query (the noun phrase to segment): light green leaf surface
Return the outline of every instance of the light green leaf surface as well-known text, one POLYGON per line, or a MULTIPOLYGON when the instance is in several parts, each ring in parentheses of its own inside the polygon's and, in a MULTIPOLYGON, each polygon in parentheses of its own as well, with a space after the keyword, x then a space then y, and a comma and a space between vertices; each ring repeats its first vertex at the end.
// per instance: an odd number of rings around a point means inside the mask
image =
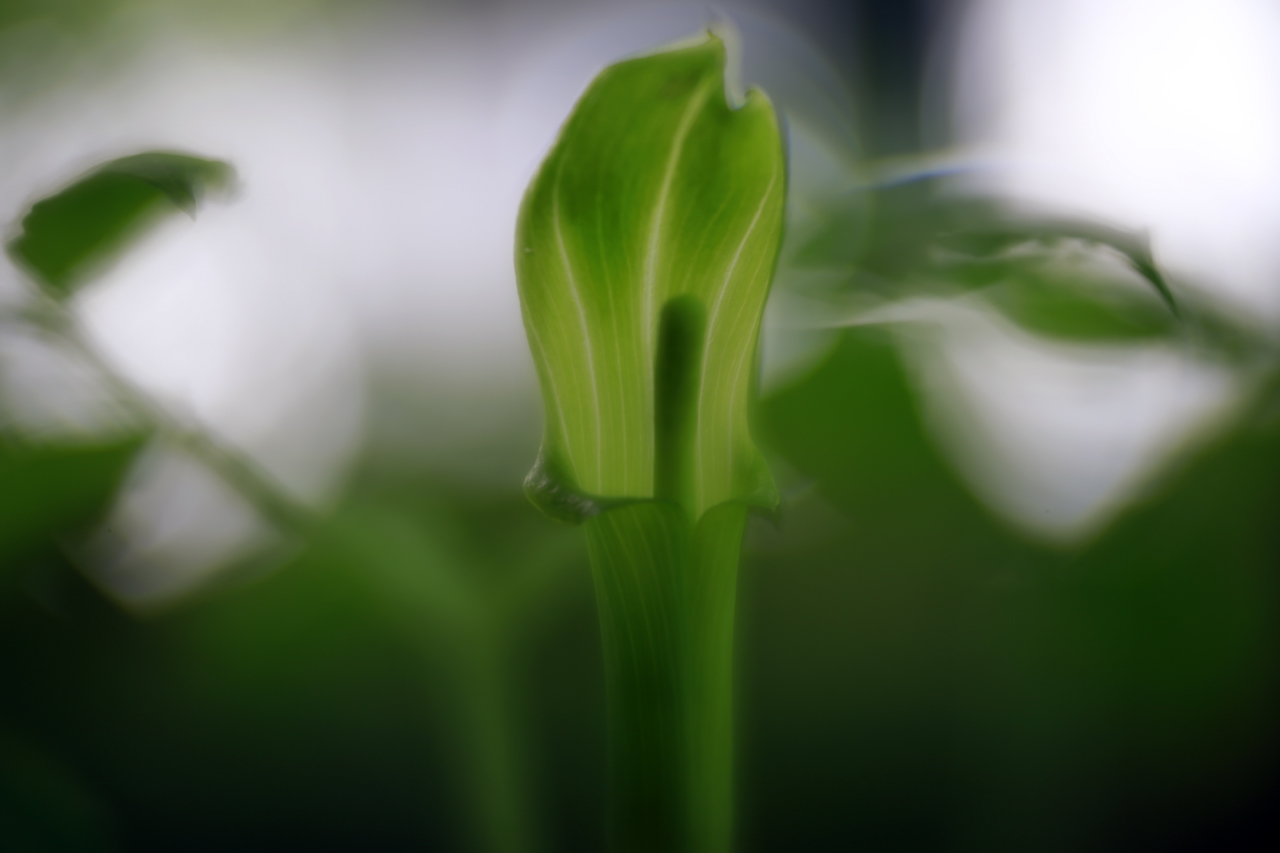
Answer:
POLYGON ((168 214, 182 212, 192 215, 206 190, 226 189, 233 180, 233 171, 227 163, 168 152, 150 152, 117 159, 96 167, 55 194, 36 202, 22 220, 20 233, 8 244, 9 255, 54 297, 65 298, 99 272, 147 228, 168 214))
POLYGON ((725 86, 726 49, 722 40, 710 35, 697 43, 618 63, 601 73, 582 97, 526 194, 517 227, 516 266, 525 325, 542 387, 546 414, 543 452, 526 486, 535 502, 553 516, 579 520, 620 499, 666 498, 681 504, 694 517, 727 499, 772 503, 772 482, 749 433, 748 416, 759 324, 775 265, 782 229, 786 183, 785 155, 777 118, 766 96, 754 90, 737 106, 728 103, 725 86))

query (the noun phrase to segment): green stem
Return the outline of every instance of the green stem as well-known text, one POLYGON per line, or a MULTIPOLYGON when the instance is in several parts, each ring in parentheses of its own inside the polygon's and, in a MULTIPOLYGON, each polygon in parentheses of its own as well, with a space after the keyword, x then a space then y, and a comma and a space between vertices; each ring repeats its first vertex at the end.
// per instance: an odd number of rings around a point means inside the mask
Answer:
POLYGON ((687 673, 692 751, 689 797, 691 809, 697 817, 694 822, 693 849, 721 853, 731 848, 733 821, 733 656, 738 574, 741 547, 748 510, 744 504, 730 503, 711 508, 699 521, 694 532, 692 572, 689 579, 691 606, 689 665, 687 673))
POLYGON ((738 501, 716 505, 698 518, 694 515, 697 407, 706 326, 703 305, 692 296, 669 300, 661 315, 655 364, 655 499, 618 506, 588 519, 586 529, 601 622, 609 708, 614 830, 620 853, 726 853, 731 847, 733 787, 732 658, 738 560, 748 507, 738 501))
POLYGON ((723 853, 730 848, 733 810, 733 626, 739 552, 747 509, 739 504, 721 504, 692 526, 677 505, 657 501, 632 504, 600 514, 587 522, 587 538, 599 607, 609 705, 614 834, 620 852, 723 853))

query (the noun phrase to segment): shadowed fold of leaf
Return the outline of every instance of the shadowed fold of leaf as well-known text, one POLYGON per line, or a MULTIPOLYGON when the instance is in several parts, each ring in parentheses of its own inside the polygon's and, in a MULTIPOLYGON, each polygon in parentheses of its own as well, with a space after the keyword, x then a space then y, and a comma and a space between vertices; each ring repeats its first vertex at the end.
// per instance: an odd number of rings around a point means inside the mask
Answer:
POLYGON ((64 299, 98 273, 142 233, 166 215, 181 211, 193 216, 203 195, 210 190, 228 190, 235 177, 228 163, 170 152, 150 152, 117 159, 96 167, 55 194, 34 203, 22 220, 20 233, 8 244, 8 254, 52 296, 64 299))
POLYGON ((697 43, 618 63, 602 72, 581 99, 525 196, 517 226, 516 267, 524 320, 543 392, 546 414, 543 452, 526 485, 533 501, 555 518, 581 520, 604 508, 600 500, 663 498, 678 501, 694 518, 726 499, 772 503, 772 483, 750 435, 747 415, 760 319, 778 254, 786 185, 785 156, 777 119, 765 95, 751 90, 737 107, 728 103, 724 85, 725 45, 710 35, 697 43), (678 462, 658 460, 666 447, 678 462))
POLYGON ((0 441, 0 570, 40 549, 82 529, 97 519, 105 510, 144 443, 140 438, 130 438, 112 442, 84 445, 11 446, 0 441))

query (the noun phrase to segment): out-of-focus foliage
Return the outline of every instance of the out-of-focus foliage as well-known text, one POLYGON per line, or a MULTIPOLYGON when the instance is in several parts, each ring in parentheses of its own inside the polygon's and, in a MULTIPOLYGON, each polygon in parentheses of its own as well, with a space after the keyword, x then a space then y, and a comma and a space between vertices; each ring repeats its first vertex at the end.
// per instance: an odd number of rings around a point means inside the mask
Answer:
MULTIPOLYGON (((1039 850, 1244 850, 1273 848, 1276 747, 1280 437, 1265 394, 1210 443, 1179 459, 1093 541, 1064 549, 1033 541, 982 506, 938 450, 893 343, 876 331, 848 331, 821 364, 764 400, 753 439, 809 489, 785 502, 777 529, 761 521, 748 540, 741 632, 741 835, 745 849, 1039 850)), ((240 576, 180 608, 144 617, 123 612, 77 570, 75 543, 111 502, 141 442, 51 446, 4 438, 0 467, 0 849, 172 851, 502 849, 595 850, 603 848, 604 710, 602 651, 580 536, 542 520, 517 491, 481 493, 426 475, 389 484, 359 483, 271 575, 240 576)), ((1174 313, 1141 241, 1060 222, 1022 225, 993 203, 945 196, 934 179, 868 189, 817 206, 816 222, 796 220, 794 264, 839 272, 838 281, 806 292, 836 306, 849 297, 959 296, 989 305, 1031 332, 1080 342, 1189 342, 1257 373, 1274 369, 1265 340, 1176 290, 1174 313)), ((2 95, 37 87, 27 72, 61 64, 67 53, 32 56, 46 21, 87 36, 106 18, 109 3, 0 4, 2 95)), ((95 264, 92 239, 64 262, 68 293, 95 264)))
MULTIPOLYGON (((186 607, 139 620, 109 603, 63 560, 31 565, 22 587, 0 595, 0 647, 25 651, 7 663, 0 687, 0 722, 44 766, 69 753, 80 798, 65 807, 41 786, 35 762, 0 749, 0 778, 22 787, 46 812, 61 808, 103 831, 104 844, 84 849, 266 851, 301 845, 311 849, 599 849, 601 829, 585 815, 599 815, 604 715, 598 644, 580 532, 547 523, 514 486, 505 494, 474 494, 424 477, 353 485, 350 496, 301 551, 266 577, 209 593, 186 607)), ((68 828, 50 825, 32 843, 36 850, 53 849, 68 828)))
POLYGON ((819 201, 795 236, 790 258, 797 267, 843 272, 844 276, 819 296, 829 299, 864 294, 886 301, 921 295, 948 296, 962 294, 982 300, 1032 332, 1076 340, 1146 340, 1178 335, 1179 308, 1143 236, 1089 222, 1064 219, 1036 219, 1015 215, 998 199, 955 193, 936 175, 882 185, 819 201))
POLYGON ((758 720, 751 736, 750 807, 780 811, 756 825, 762 848, 822 847, 850 837, 912 850, 1026 850, 1053 838, 1067 849, 1161 849, 1177 837, 1192 850, 1209 841, 1222 811, 1240 808, 1216 780, 1226 777, 1248 787, 1276 760, 1269 731, 1277 685, 1275 567, 1280 560, 1275 524, 1280 508, 1280 428, 1266 398, 1234 429, 1169 473, 1095 541, 1069 549, 1040 545, 998 520, 975 499, 933 447, 894 347, 880 332, 851 330, 817 371, 764 401, 766 444, 812 482, 817 494, 798 500, 778 533, 762 537, 748 618, 755 619, 747 704, 758 720))
POLYGON ((67 537, 83 531, 101 517, 142 445, 141 441, 133 438, 93 444, 16 444, 0 436, 0 573, 7 574, 32 555, 57 544, 67 537))
POLYGON ((0 844, 8 851, 68 851, 72 853, 89 853, 114 849, 109 811, 86 790, 74 771, 58 761, 0 730, 0 844))
POLYGON ((9 255, 53 295, 63 299, 101 270, 151 226, 167 214, 180 211, 194 217, 199 202, 207 191, 226 190, 233 179, 233 170, 225 163, 169 152, 151 152, 115 159, 94 169, 55 194, 34 203, 21 222, 21 232, 8 244, 9 255))
MULTIPOLYGON (((1265 409, 1174 472, 1095 544, 1076 550, 1044 548, 992 517, 956 478, 922 425, 909 379, 885 336, 857 329, 817 370, 765 399, 759 440, 815 486, 785 504, 777 530, 763 521, 750 539, 743 592, 742 834, 761 850, 842 846, 854 839, 904 850, 1025 850, 1053 837, 1069 849, 1212 849, 1213 834, 1274 757, 1268 734, 1275 693, 1277 446, 1265 409)), ((65 563, 44 560, 0 598, 0 646, 27 651, 8 665, 0 696, 0 720, 25 749, 71 765, 78 819, 93 827, 104 811, 122 849, 271 850, 282 846, 476 849, 467 819, 475 717, 460 686, 483 650, 463 623, 504 630, 511 720, 521 735, 537 830, 547 849, 600 849, 604 701, 599 636, 578 532, 547 524, 517 491, 484 497, 420 478, 357 489, 308 548, 276 573, 176 611, 139 621, 110 606, 65 563), (524 599, 522 584, 546 591, 524 599)), ((15 759, 6 771, 35 796, 32 763, 15 759)))

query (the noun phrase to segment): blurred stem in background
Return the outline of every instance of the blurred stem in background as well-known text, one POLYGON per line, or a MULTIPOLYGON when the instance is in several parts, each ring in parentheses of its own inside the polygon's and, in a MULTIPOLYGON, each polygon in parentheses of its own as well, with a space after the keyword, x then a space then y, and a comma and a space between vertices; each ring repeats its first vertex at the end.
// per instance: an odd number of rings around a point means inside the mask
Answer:
POLYGON ((279 530, 292 536, 306 537, 319 521, 310 509, 283 490, 251 459, 232 446, 215 437, 200 425, 182 422, 106 359, 88 337, 75 313, 59 302, 38 293, 33 296, 36 301, 24 314, 36 325, 90 366, 111 392, 114 400, 126 410, 127 416, 149 431, 199 460, 249 502, 261 516, 279 530))
POLYGON ((564 539, 527 551, 520 570, 501 572, 501 582, 483 582, 485 574, 475 562, 448 544, 449 537, 390 505, 380 507, 376 501, 344 511, 310 547, 337 551, 359 569, 400 630, 433 667, 448 674, 455 696, 459 766, 465 776, 471 838, 475 849, 495 853, 531 853, 542 848, 528 781, 527 754, 518 719, 512 681, 513 656, 524 623, 543 607, 573 561, 564 539))

